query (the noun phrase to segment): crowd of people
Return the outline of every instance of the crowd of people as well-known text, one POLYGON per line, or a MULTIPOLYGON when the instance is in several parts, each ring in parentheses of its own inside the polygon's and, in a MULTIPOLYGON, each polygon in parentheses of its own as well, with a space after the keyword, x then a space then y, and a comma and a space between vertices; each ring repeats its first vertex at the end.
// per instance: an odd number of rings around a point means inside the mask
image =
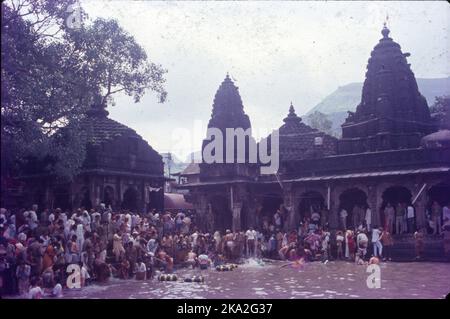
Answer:
MULTIPOLYGON (((364 265, 372 255, 387 260, 391 259, 391 248, 393 244, 392 232, 389 223, 386 228, 374 227, 364 218, 357 220, 358 225, 351 230, 344 224, 337 230, 330 230, 325 217, 316 211, 301 221, 298 229, 286 232, 284 228, 284 214, 278 209, 271 218, 265 219, 260 230, 250 228, 245 231, 233 232, 229 229, 208 234, 197 226, 195 213, 189 211, 169 212, 152 211, 142 214, 133 213, 127 210, 115 212, 101 204, 98 208, 88 210, 81 208, 70 212, 59 209, 39 211, 36 204, 27 210, 11 211, 1 208, 0 215, 0 285, 2 294, 27 296, 31 298, 40 298, 46 295, 61 296, 70 276, 78 269, 78 287, 83 287, 93 282, 106 282, 111 276, 124 279, 151 280, 157 271, 169 273, 180 267, 207 269, 248 257, 288 260, 292 261, 301 260, 308 261, 349 260, 364 265)), ((442 228, 445 232, 446 253, 450 252, 450 220, 446 217, 442 228)), ((418 230, 415 234, 419 256, 424 233, 418 230)))

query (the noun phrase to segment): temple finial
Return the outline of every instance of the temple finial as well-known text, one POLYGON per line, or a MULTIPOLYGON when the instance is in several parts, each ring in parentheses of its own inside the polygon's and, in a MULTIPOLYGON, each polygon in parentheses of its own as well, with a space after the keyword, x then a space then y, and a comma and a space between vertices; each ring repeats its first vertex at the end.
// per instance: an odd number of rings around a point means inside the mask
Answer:
POLYGON ((383 28, 381 32, 383 36, 383 38, 388 38, 388 36, 390 32, 389 28, 387 27, 387 23, 389 19, 389 17, 387 13, 385 21, 383 23, 383 28))
POLYGON ((299 118, 295 112, 295 110, 292 101, 291 101, 289 109, 289 112, 287 116, 283 121, 286 123, 291 122, 289 123, 296 122, 301 122, 302 120, 300 116, 299 118))
POLYGON ((289 114, 295 114, 295 111, 292 101, 291 101, 289 109, 289 114))

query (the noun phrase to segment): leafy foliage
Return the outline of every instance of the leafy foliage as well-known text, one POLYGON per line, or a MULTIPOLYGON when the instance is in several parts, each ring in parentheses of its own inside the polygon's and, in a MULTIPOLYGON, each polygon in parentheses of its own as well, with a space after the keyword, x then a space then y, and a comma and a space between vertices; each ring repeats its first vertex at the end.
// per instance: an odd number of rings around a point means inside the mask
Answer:
POLYGON ((430 112, 437 125, 439 129, 450 129, 450 96, 439 96, 441 97, 436 97, 435 102, 430 108, 430 112))
MULTIPOLYGON (((2 174, 18 174, 18 170, 34 162, 32 170, 43 171, 63 177, 71 177, 77 173, 85 158, 85 143, 82 139, 80 122, 92 104, 101 104, 105 106, 114 103, 113 93, 124 92, 138 102, 148 89, 156 93, 160 102, 164 102, 167 94, 164 88, 164 75, 167 71, 159 65, 150 62, 143 48, 114 20, 97 19, 88 25, 84 19, 80 28, 69 28, 66 22, 70 14, 69 7, 75 4, 76 0, 17 0, 2 3, 1 66, 2 93, 1 100, 2 145, 2 174)), ((80 9, 80 17, 86 18, 86 14, 80 9)))
POLYGON ((330 121, 326 115, 318 111, 315 111, 306 117, 306 121, 308 125, 309 125, 313 128, 318 129, 318 130, 326 133, 332 135, 332 121, 330 121))

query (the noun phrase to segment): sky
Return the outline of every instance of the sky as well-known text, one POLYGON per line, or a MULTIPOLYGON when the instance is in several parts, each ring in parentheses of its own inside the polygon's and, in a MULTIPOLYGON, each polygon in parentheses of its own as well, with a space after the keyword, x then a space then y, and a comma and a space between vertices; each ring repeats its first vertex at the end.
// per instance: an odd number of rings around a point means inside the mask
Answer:
POLYGON ((80 3, 92 20, 98 17, 117 19, 119 23, 146 51, 150 60, 161 65, 168 70, 165 87, 168 92, 168 101, 160 104, 151 90, 136 105, 130 97, 122 95, 115 97, 116 105, 108 108, 111 118, 131 127, 159 152, 170 152, 184 161, 190 153, 200 149, 211 113, 214 95, 228 72, 239 88, 246 114, 250 117, 254 135, 258 138, 281 126, 292 101, 298 115, 302 115, 339 87, 354 82, 363 82, 370 52, 382 36, 380 32, 388 15, 387 24, 391 31, 390 36, 401 45, 403 52, 410 52, 409 62, 416 76, 424 79, 450 76, 450 5, 444 1, 429 2, 395 1, 359 1, 355 2, 323 1, 159 1, 85 0, 80 3))

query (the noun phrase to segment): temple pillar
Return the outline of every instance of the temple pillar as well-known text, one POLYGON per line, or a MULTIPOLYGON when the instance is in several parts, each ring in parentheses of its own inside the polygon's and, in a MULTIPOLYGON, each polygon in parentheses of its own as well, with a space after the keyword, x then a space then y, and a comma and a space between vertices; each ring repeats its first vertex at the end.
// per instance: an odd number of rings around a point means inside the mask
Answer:
POLYGON ((260 228, 262 227, 262 223, 261 212, 263 207, 262 204, 262 199, 260 196, 256 196, 253 204, 252 211, 253 217, 252 215, 253 225, 256 228, 260 228))
POLYGON ((417 229, 425 228, 427 227, 426 206, 428 200, 427 191, 428 190, 424 190, 419 196, 414 204, 416 219, 416 225, 417 229))
POLYGON ((140 185, 136 185, 138 186, 138 190, 139 196, 137 204, 138 212, 139 213, 141 214, 145 212, 146 202, 145 181, 141 181, 140 185))
POLYGON ((292 184, 287 184, 283 190, 283 205, 287 212, 287 216, 284 227, 286 232, 287 231, 292 230, 296 228, 295 213, 295 209, 293 205, 293 195, 292 184))
POLYGON ((257 217, 258 211, 257 213, 257 208, 253 203, 248 205, 248 211, 247 222, 249 227, 253 227, 255 230, 258 226, 257 221, 257 217))
POLYGON ((372 182, 373 183, 368 183, 367 192, 367 202, 369 207, 371 211, 371 223, 372 227, 377 226, 381 226, 380 211, 381 204, 378 198, 382 195, 378 196, 378 189, 377 184, 372 182))
POLYGON ((214 218, 212 213, 211 204, 208 203, 206 197, 201 194, 195 194, 194 197, 193 204, 195 209, 197 218, 196 219, 197 226, 201 229, 207 229, 209 233, 214 231, 214 218))
POLYGON ((242 206, 243 208, 242 202, 234 202, 233 205, 232 211, 233 215, 232 220, 232 230, 233 232, 240 231, 241 229, 241 214, 242 206))
POLYGON ((338 229, 339 227, 339 215, 338 217, 339 211, 339 198, 340 192, 339 194, 339 189, 336 184, 332 184, 331 186, 330 184, 330 202, 329 217, 329 221, 328 219, 330 229, 338 229))

